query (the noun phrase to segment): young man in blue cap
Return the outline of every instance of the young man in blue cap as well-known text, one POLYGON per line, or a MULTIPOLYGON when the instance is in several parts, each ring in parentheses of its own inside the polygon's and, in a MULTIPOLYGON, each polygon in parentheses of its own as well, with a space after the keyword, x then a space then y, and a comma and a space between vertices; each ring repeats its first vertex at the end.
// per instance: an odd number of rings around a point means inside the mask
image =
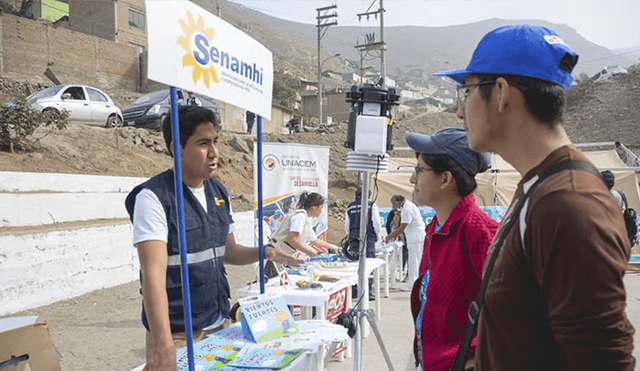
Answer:
POLYGON ((509 220, 517 218, 511 229, 507 231, 502 249, 497 249, 495 240, 489 251, 489 257, 497 250, 498 254, 489 278, 479 319, 475 357, 475 370, 633 370, 635 361, 632 355, 634 330, 625 313, 626 297, 623 279, 630 252, 630 248, 619 207, 600 178, 589 171, 571 169, 555 173, 540 183, 524 202, 522 212, 515 214, 514 210, 533 183, 555 165, 571 161, 590 164, 584 155, 572 145, 561 123, 565 89, 569 89, 572 81, 571 73, 579 58, 556 33, 543 27, 527 25, 501 27, 490 32, 479 42, 466 69, 436 73, 451 78, 460 84, 458 91, 460 105, 457 115, 463 119, 471 150, 498 153, 523 176, 496 236, 497 241, 509 220))
MULTIPOLYGON (((421 275, 413 286, 411 297, 411 306, 415 324, 414 352, 416 363, 421 365, 423 370, 440 371, 450 371, 468 320, 467 311, 470 304, 476 297, 480 287, 483 267, 487 252, 499 225, 476 205, 473 192, 477 187, 474 175, 489 168, 489 155, 475 152, 469 149, 464 129, 458 128, 445 128, 431 135, 405 133, 407 144, 416 151, 417 165, 410 181, 413 185, 416 203, 434 208, 436 215, 426 227, 426 237, 419 271, 421 275)), ((469 355, 468 365, 473 365, 473 357, 469 355)))

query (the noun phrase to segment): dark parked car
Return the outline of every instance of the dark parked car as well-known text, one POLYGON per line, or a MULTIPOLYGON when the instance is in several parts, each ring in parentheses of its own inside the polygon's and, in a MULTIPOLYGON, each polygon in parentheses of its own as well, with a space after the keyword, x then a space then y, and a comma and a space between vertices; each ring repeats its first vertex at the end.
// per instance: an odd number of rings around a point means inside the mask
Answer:
MULTIPOLYGON (((144 128, 161 128, 164 119, 169 113, 170 105, 169 88, 144 95, 139 98, 130 106, 122 110, 125 126, 132 126, 144 128)), ((214 99, 198 94, 194 94, 198 99, 202 106, 212 110, 220 122, 219 113, 217 103, 214 99)), ((188 97, 187 92, 177 88, 178 106, 186 105, 188 97)))

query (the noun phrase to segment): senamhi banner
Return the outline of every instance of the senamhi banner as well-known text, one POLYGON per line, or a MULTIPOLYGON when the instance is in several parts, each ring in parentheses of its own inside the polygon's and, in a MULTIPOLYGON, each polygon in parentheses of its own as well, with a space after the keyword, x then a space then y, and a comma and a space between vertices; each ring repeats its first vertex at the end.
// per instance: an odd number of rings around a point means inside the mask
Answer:
POLYGON ((160 82, 202 94, 254 112, 266 119, 271 120, 271 108, 273 76, 273 64, 272 53, 264 46, 240 30, 189 1, 181 0, 145 0, 147 19, 148 49, 148 78, 160 82))

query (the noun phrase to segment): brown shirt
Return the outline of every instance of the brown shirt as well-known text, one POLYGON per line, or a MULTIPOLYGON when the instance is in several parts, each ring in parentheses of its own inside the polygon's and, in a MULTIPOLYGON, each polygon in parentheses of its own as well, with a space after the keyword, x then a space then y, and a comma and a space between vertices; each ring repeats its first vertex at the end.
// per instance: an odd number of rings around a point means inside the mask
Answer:
MULTIPOLYGON (((528 200, 525 219, 520 218, 509 232, 497 259, 486 291, 484 307, 480 317, 475 361, 477 371, 500 370, 633 370, 635 360, 632 356, 634 329, 625 315, 626 296, 623 279, 630 251, 623 219, 618 206, 602 181, 592 173, 576 170, 566 170, 551 176, 539 184, 528 200)), ((537 177, 556 164, 572 160, 588 162, 582 153, 569 145, 553 152, 541 163, 525 175, 519 184, 511 205, 496 235, 495 243, 514 208, 537 177)), ((493 244, 488 256, 493 253, 493 244)))

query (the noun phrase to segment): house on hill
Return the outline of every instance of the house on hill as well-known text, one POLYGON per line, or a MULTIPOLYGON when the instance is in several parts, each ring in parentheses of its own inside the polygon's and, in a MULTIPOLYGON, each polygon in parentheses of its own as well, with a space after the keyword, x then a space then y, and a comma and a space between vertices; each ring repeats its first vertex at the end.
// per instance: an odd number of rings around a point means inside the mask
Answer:
POLYGON ((60 20, 61 18, 68 17, 69 13, 69 6, 65 1, 51 0, 22 0, 20 8, 20 13, 27 17, 27 18, 36 19, 40 18, 49 20, 53 22, 60 20))
MULTIPOLYGON (((323 103, 323 122, 326 122, 327 117, 331 117, 333 121, 345 121, 349 119, 350 104, 346 102, 346 94, 347 90, 340 88, 328 90, 323 90, 322 95, 323 103)), ((302 102, 302 114, 306 117, 317 117, 318 113, 317 98, 317 89, 313 90, 301 91, 300 95, 302 102)))
POLYGON ((68 0, 69 16, 69 29, 124 44, 136 47, 140 53, 146 49, 146 25, 144 0, 68 0))

